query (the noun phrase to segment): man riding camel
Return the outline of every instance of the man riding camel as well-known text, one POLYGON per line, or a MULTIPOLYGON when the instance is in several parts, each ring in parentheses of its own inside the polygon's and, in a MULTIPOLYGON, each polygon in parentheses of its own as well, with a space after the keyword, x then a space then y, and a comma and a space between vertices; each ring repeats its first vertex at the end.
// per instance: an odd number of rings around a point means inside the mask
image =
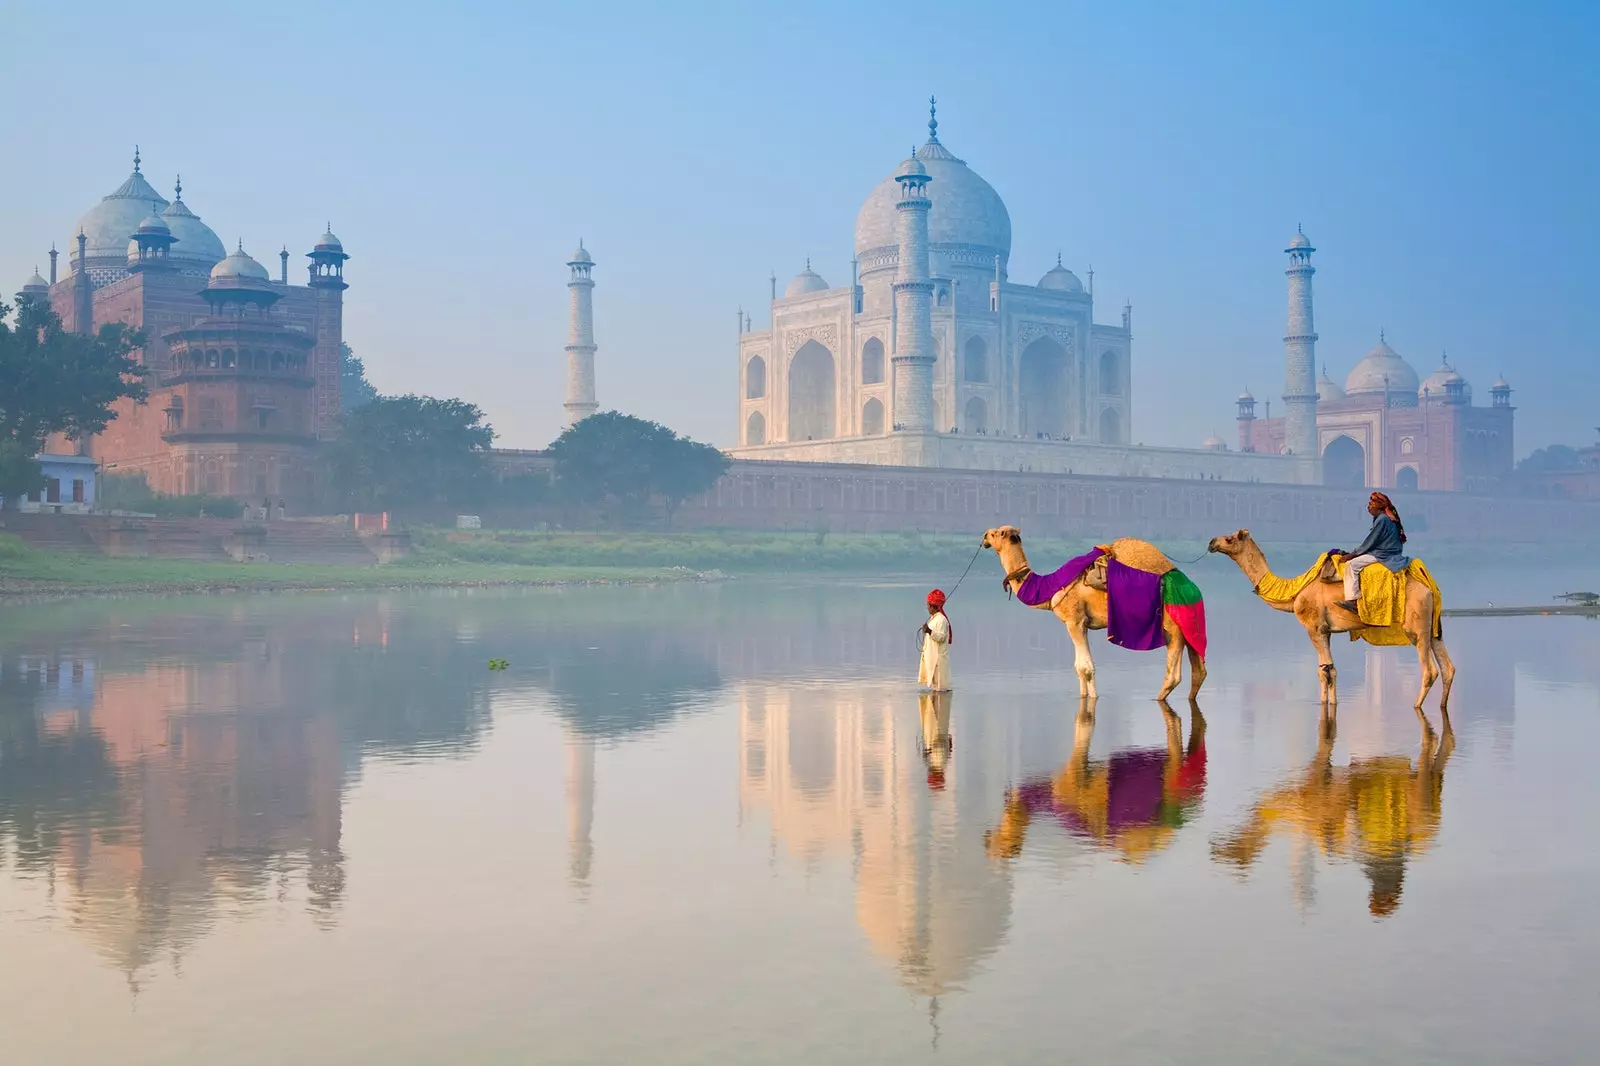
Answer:
POLYGON ((1359 577, 1362 569, 1373 563, 1381 563, 1391 571, 1397 573, 1405 570, 1411 561, 1404 555, 1404 546, 1407 540, 1403 525, 1392 501, 1382 492, 1372 492, 1368 502, 1368 513, 1373 516, 1372 526, 1363 542, 1355 550, 1334 554, 1343 556, 1347 562, 1344 583, 1345 600, 1337 605, 1353 612, 1357 610, 1360 587, 1359 577))

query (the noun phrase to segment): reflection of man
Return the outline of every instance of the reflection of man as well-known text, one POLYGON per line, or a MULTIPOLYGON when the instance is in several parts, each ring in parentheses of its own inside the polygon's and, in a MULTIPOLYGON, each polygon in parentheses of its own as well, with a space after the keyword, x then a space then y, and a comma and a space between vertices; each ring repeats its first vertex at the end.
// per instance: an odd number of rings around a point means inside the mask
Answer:
POLYGON ((1053 814, 1069 832, 1118 850, 1127 861, 1139 862, 1169 844, 1176 829, 1185 823, 1204 790, 1206 757, 1204 741, 1206 725, 1203 715, 1193 707, 1190 742, 1183 746, 1181 718, 1164 708, 1167 736, 1166 748, 1132 748, 1115 751, 1105 760, 1091 763, 1088 753, 1096 718, 1090 710, 1082 710, 1076 720, 1073 753, 1055 777, 1026 783, 1009 793, 1000 826, 986 835, 986 844, 991 856, 1013 858, 1020 855, 1032 815, 1042 811, 1053 814))
POLYGON ((951 695, 949 691, 919 693, 919 706, 921 718, 922 753, 928 768, 927 782, 931 790, 942 790, 945 786, 945 773, 948 761, 953 751, 953 739, 950 732, 951 695))
POLYGON ((1316 755, 1299 780, 1264 793, 1242 827, 1213 842, 1213 858, 1245 869, 1252 865, 1276 828, 1315 842, 1328 856, 1352 858, 1360 863, 1370 882, 1369 913, 1381 918, 1394 912, 1399 904, 1406 861, 1429 848, 1439 828, 1443 769, 1454 747, 1454 735, 1447 715, 1442 738, 1424 721, 1421 748, 1415 768, 1404 755, 1353 760, 1346 768, 1331 767, 1333 730, 1325 729, 1316 755))

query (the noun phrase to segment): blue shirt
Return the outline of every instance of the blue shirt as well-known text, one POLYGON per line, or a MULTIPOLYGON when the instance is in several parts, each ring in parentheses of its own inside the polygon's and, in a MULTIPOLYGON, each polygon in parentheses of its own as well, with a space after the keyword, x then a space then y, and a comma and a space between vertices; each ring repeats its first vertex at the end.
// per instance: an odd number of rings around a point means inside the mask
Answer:
POLYGON ((1403 571, 1410 562, 1404 555, 1404 548, 1398 524, 1386 514, 1375 515, 1370 531, 1362 543, 1351 552, 1350 556, 1370 555, 1393 572, 1403 571))

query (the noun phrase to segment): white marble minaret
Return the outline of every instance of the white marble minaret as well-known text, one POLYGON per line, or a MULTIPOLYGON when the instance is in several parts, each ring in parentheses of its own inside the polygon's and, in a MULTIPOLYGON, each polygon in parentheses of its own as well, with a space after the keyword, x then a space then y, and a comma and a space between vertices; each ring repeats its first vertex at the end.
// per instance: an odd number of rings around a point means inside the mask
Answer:
POLYGON ((592 294, 594 283, 591 274, 594 263, 581 241, 568 264, 571 273, 568 285, 570 295, 569 314, 569 341, 565 348, 568 361, 567 385, 565 407, 569 424, 575 424, 597 411, 594 362, 596 347, 594 340, 592 294))
POLYGON ((1315 334, 1313 316, 1312 280, 1315 270, 1310 261, 1314 249, 1299 227, 1286 252, 1290 259, 1285 273, 1288 279, 1288 309, 1286 334, 1284 338, 1286 370, 1284 401, 1286 405, 1285 442, 1287 449, 1294 455, 1312 458, 1318 456, 1316 423, 1318 396, 1315 381, 1315 334))
POLYGON ((565 790, 568 821, 569 881, 574 887, 586 889, 589 885, 593 858, 592 832, 595 794, 595 743, 592 737, 571 734, 566 742, 566 773, 565 790))
POLYGON ((893 292, 897 317, 893 357, 893 422, 896 431, 929 432, 934 430, 933 378, 935 359, 932 328, 932 284, 929 271, 928 219, 931 202, 927 196, 928 172, 913 153, 895 175, 902 194, 897 206, 898 238, 898 266, 893 292))

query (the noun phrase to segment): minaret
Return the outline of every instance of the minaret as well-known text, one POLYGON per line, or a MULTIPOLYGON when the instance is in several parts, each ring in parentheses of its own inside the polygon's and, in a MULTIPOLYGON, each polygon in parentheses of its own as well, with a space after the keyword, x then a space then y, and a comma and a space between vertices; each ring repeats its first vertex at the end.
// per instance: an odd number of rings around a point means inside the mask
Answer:
POLYGON ((594 357, 597 347, 594 341, 592 295, 594 284, 591 274, 594 263, 581 241, 567 264, 570 268, 569 293, 569 341, 565 348, 568 359, 567 385, 565 406, 570 426, 597 412, 594 364, 594 357))
POLYGON ((895 351, 891 361, 894 375, 894 428, 900 431, 933 432, 933 384, 934 356, 931 314, 933 284, 929 281, 928 216, 931 204, 926 192, 930 176, 914 154, 903 163, 896 177, 902 196, 897 204, 899 236, 898 269, 893 287, 896 315, 895 351))
POLYGON ((74 313, 73 332, 85 335, 92 334, 93 296, 93 287, 86 260, 86 235, 81 228, 76 237, 78 252, 77 258, 73 265, 74 273, 74 313))
POLYGON ((288 286, 288 263, 290 256, 285 243, 280 252, 280 284, 288 286))
POLYGON ((566 777, 565 786, 568 823, 568 875, 571 886, 581 889, 589 888, 593 857, 592 833, 595 792, 595 743, 593 737, 571 734, 566 742, 566 777))
POLYGON ((313 402, 314 429, 318 440, 330 439, 337 435, 341 409, 342 341, 342 314, 343 294, 348 286, 343 280, 343 265, 350 257, 344 252, 342 242, 331 232, 331 223, 307 256, 310 260, 308 285, 315 293, 316 323, 312 364, 314 381, 313 402))
POLYGON ((1286 373, 1285 384, 1285 446, 1292 455, 1314 458, 1318 455, 1316 413, 1318 398, 1315 383, 1315 341, 1312 299, 1312 280, 1315 270, 1310 261, 1314 249, 1299 227, 1286 250, 1290 260, 1285 272, 1288 279, 1288 304, 1287 329, 1284 337, 1286 373))

